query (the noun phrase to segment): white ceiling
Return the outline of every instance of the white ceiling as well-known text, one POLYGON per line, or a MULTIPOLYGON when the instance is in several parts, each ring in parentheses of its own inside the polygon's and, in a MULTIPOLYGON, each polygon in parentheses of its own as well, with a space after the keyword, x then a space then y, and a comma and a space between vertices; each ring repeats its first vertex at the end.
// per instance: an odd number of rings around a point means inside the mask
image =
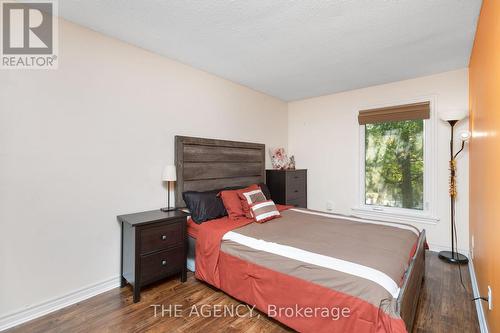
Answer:
POLYGON ((338 92, 466 67, 468 63, 481 4, 481 0, 289 0, 166 0, 60 0, 59 12, 62 17, 108 35, 190 65, 287 101, 338 92))

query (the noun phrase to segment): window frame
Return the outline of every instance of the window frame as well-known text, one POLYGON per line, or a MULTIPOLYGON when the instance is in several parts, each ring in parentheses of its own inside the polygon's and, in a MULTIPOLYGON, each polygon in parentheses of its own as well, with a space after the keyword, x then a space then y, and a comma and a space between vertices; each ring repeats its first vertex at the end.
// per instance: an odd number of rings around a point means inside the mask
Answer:
POLYGON ((393 207, 370 205, 366 205, 365 186, 365 125, 359 125, 359 179, 358 202, 356 207, 352 208, 353 215, 365 218, 376 219, 381 219, 396 222, 411 222, 429 224, 435 224, 440 220, 437 216, 437 192, 436 179, 437 181, 436 152, 437 148, 436 141, 437 136, 436 115, 435 109, 437 104, 435 96, 425 96, 416 99, 386 103, 382 105, 364 107, 359 109, 380 108, 413 103, 430 101, 430 119, 424 119, 424 192, 423 196, 424 204, 423 210, 393 207))

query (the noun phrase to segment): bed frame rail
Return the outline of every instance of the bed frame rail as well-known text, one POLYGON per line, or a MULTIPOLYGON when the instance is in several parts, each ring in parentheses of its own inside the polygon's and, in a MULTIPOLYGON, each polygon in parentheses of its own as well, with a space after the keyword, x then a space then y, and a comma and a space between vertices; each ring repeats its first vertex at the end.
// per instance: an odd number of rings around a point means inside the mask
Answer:
POLYGON ((413 258, 404 279, 400 294, 397 300, 396 310, 404 321, 407 328, 408 332, 412 331, 414 321, 420 294, 425 274, 425 247, 426 239, 425 230, 422 230, 418 239, 417 247, 413 258))

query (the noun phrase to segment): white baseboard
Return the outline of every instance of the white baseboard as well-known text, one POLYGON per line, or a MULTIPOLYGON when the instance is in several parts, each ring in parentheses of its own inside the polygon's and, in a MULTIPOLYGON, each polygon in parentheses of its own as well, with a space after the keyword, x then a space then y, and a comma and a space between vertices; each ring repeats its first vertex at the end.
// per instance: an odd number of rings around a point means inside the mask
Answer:
MULTIPOLYGON (((451 251, 451 247, 434 244, 432 243, 428 243, 429 247, 429 250, 433 252, 447 251, 451 251)), ((468 250, 466 249, 461 249, 459 248, 455 250, 457 251, 457 252, 466 256, 469 257, 470 254, 468 250)))
POLYGON ((120 286, 120 277, 116 277, 111 279, 86 287, 71 293, 27 308, 4 316, 0 317, 0 331, 13 327, 34 319, 79 302, 92 297, 120 286))
MULTIPOLYGON (((478 319, 481 333, 488 333, 488 328, 486 319, 483 306, 481 305, 482 301, 480 300, 476 300, 478 301, 473 301, 475 302, 478 319)), ((475 273, 474 265, 473 264, 473 259, 469 260, 469 268, 471 279, 472 289, 473 293, 473 297, 475 298, 480 296, 479 289, 475 273)))

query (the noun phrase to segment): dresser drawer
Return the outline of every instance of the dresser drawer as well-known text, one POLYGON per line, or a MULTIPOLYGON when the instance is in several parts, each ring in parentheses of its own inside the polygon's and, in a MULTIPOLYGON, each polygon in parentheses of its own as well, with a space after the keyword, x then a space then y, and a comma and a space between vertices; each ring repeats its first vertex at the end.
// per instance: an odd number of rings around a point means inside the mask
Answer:
POLYGON ((297 171, 290 172, 286 172, 286 180, 287 184, 291 183, 292 182, 296 182, 305 183, 306 179, 306 170, 295 170, 297 171))
POLYGON ((152 254, 141 256, 140 260, 141 270, 141 284, 144 285, 169 275, 177 271, 180 271, 186 263, 184 261, 184 250, 182 246, 168 250, 166 250, 152 254))
POLYGON ((183 244, 184 242, 183 232, 185 219, 181 219, 174 222, 151 227, 146 227, 140 231, 140 254, 145 254, 169 248, 183 244))
POLYGON ((306 178, 305 173, 301 172, 295 172, 293 173, 287 173, 286 196, 287 200, 291 200, 306 196, 306 178))
POLYGON ((286 196, 287 200, 295 199, 301 197, 305 196, 306 192, 306 186, 305 182, 301 182, 297 181, 296 182, 292 182, 286 185, 286 196))
POLYGON ((305 196, 304 196, 293 199, 287 200, 286 204, 289 205, 302 208, 307 208, 307 200, 305 196))

